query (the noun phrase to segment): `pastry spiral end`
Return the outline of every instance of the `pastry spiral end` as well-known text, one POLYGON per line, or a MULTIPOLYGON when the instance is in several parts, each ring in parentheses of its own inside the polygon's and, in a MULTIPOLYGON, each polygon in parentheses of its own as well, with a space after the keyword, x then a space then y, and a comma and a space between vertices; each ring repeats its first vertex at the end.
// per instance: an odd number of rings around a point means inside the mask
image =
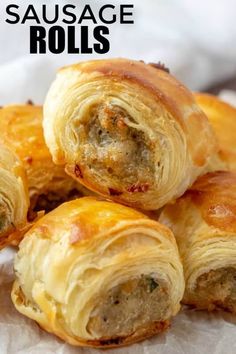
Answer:
POLYGON ((198 309, 206 309, 210 311, 217 309, 222 309, 236 314, 236 287, 235 283, 236 275, 236 173, 227 171, 217 171, 219 172, 209 173, 199 178, 187 192, 173 204, 165 207, 160 217, 160 221, 171 228, 176 238, 181 257, 183 261, 186 287, 183 299, 183 303, 194 306, 198 309))
POLYGON ((0 146, 0 250, 14 241, 20 238, 21 232, 27 223, 27 215, 29 204, 28 187, 27 185, 25 171, 18 157, 7 147, 1 143, 0 146))
POLYGON ((170 320, 179 310, 184 288, 183 271, 174 238, 169 229, 136 211, 121 205, 93 198, 85 197, 62 205, 39 220, 22 241, 15 262, 16 280, 12 292, 12 299, 18 311, 38 322, 41 327, 74 345, 101 347, 122 346, 146 338, 167 328, 170 320))
POLYGON ((45 138, 55 163, 63 165, 68 173, 88 188, 108 198, 139 209, 154 210, 181 195, 207 167, 210 156, 214 153, 216 148, 214 135, 206 117, 196 103, 191 93, 170 74, 152 65, 125 59, 113 59, 86 62, 64 68, 60 70, 48 93, 44 107, 44 128, 45 138))

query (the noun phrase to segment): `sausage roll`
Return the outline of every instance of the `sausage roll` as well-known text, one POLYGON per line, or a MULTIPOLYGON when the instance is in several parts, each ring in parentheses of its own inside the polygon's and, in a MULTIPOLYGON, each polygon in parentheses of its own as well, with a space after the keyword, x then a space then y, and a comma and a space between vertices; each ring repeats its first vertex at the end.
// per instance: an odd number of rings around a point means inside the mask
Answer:
POLYGON ((205 169, 209 158, 215 149, 215 139, 207 118, 197 105, 191 93, 173 77, 157 65, 123 59, 110 59, 84 62, 64 68, 60 71, 47 96, 44 108, 44 130, 46 142, 56 164, 65 165, 66 171, 88 188, 104 196, 121 203, 145 210, 158 209, 167 202, 181 195, 205 169))
POLYGON ((85 189, 77 183, 65 173, 63 167, 54 165, 50 153, 44 141, 42 125, 42 107, 29 104, 24 105, 11 105, 0 109, 0 119, 1 133, 0 138, 3 142, 8 144, 17 154, 21 160, 27 172, 29 191, 31 204, 30 213, 30 217, 35 215, 32 211, 44 210, 48 211, 54 208, 62 202, 73 197, 85 193, 85 189))
POLYGON ((194 95, 197 101, 197 102, 208 117, 211 124, 216 135, 217 140, 219 145, 219 160, 221 161, 221 165, 220 169, 236 171, 236 143, 235 145, 236 137, 236 109, 229 104, 212 95, 207 94, 203 93, 198 93, 194 95))
POLYGON ((139 212, 122 205, 89 197, 84 197, 61 205, 40 219, 26 235, 20 246, 15 262, 16 279, 12 292, 12 299, 18 311, 39 323, 42 328, 57 335, 71 344, 98 347, 112 347, 124 345, 146 338, 167 328, 171 317, 178 312, 184 289, 183 271, 174 237, 169 229, 139 212))
POLYGON ((29 204, 28 189, 26 180, 25 171, 20 161, 16 155, 4 145, 0 143, 0 250, 4 247, 19 238, 22 230, 25 226, 27 221, 27 215, 29 204))
POLYGON ((236 314, 236 173, 225 171, 210 173, 198 179, 191 189, 188 191, 172 205, 166 206, 159 220, 169 226, 175 234, 184 266, 186 287, 183 302, 186 304, 192 305, 199 309, 206 309, 210 310, 219 309, 224 309, 236 314))

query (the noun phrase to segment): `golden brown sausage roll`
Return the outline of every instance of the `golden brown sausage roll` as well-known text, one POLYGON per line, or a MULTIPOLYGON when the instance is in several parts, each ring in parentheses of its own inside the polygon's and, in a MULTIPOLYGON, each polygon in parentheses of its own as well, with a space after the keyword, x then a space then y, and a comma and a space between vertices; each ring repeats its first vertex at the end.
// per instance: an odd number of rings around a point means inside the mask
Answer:
POLYGON ((169 229, 135 210, 112 202, 99 200, 92 197, 84 197, 61 205, 40 219, 26 235, 20 245, 20 249, 15 260, 16 279, 12 293, 12 299, 18 311, 39 323, 44 329, 57 335, 71 344, 98 347, 112 347, 124 345, 146 338, 167 328, 171 317, 178 312, 184 289, 183 271, 174 237, 169 229))
POLYGON ((207 115, 215 133, 219 144, 219 158, 222 163, 220 169, 227 169, 231 170, 236 171, 236 109, 229 104, 224 102, 215 96, 203 93, 196 93, 195 97, 199 105, 206 114, 207 115))
POLYGON ((29 204, 29 199, 25 171, 18 157, 4 145, 0 143, 0 250, 4 247, 19 238, 20 238, 21 230, 25 227, 27 220, 27 215, 29 204))
POLYGON ((159 220, 171 228, 175 235, 184 267, 186 286, 183 303, 193 305, 200 309, 205 309, 212 310, 220 308, 236 313, 236 173, 224 171, 207 174, 199 179, 185 195, 178 199, 175 204, 166 206, 159 220))
POLYGON ((64 68, 59 73, 48 94, 44 109, 44 130, 46 141, 56 164, 65 165, 67 172, 87 187, 106 197, 137 208, 149 210, 159 208, 169 201, 181 195, 204 170, 209 158, 216 148, 213 133, 206 117, 195 102, 192 94, 172 76, 157 66, 124 59, 111 59, 86 62, 64 68))
POLYGON ((11 147, 20 158, 27 172, 28 181, 31 204, 31 211, 45 210, 48 211, 54 208, 62 202, 75 196, 85 193, 85 189, 77 183, 65 173, 63 167, 54 165, 50 153, 44 141, 42 125, 42 107, 30 104, 25 105, 11 105, 0 109, 0 120, 1 132, 0 139, 11 147))

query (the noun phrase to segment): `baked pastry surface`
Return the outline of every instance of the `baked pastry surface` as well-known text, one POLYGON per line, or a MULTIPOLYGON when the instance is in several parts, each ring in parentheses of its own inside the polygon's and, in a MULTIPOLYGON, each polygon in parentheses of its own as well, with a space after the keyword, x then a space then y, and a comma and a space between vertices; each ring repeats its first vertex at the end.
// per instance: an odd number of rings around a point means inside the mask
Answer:
POLYGON ((0 111, 0 120, 1 130, 0 139, 14 150, 21 160, 26 170, 31 204, 31 212, 42 210, 48 211, 54 208, 62 202, 75 196, 80 196, 84 194, 86 189, 81 186, 66 174, 62 166, 56 166, 53 162, 49 151, 44 140, 42 124, 42 107, 30 104, 24 105, 11 105, 3 107, 0 111))
POLYGON ((125 345, 151 336, 167 328, 171 317, 179 311, 180 303, 184 290, 183 271, 174 237, 169 229, 137 211, 115 203, 89 197, 84 197, 61 205, 40 219, 28 232, 21 244, 15 262, 16 279, 12 292, 12 300, 18 311, 39 323, 42 328, 57 335, 71 344, 98 347, 112 347, 125 345))
POLYGON ((7 147, 0 142, 0 249, 10 244, 19 238, 21 233, 27 222, 27 215, 29 204, 28 190, 25 171, 18 157, 7 147))
POLYGON ((210 156, 214 153, 216 148, 214 135, 205 115, 196 103, 192 94, 172 76, 157 65, 123 59, 110 59, 84 62, 61 69, 47 96, 44 108, 44 129, 46 142, 56 164, 64 165, 68 173, 87 187, 110 199, 141 209, 151 210, 158 209, 166 203, 182 194, 207 167, 210 156))
POLYGON ((175 235, 184 267, 186 285, 183 303, 193 305, 200 309, 204 309, 213 310, 219 308, 227 310, 236 314, 236 203, 236 173, 224 171, 207 174, 199 178, 191 188, 180 198, 174 204, 165 207, 160 217, 160 221, 170 227, 175 235))
POLYGON ((201 93, 196 93, 195 96, 197 102, 202 109, 206 114, 212 126, 216 136, 219 146, 219 151, 218 156, 221 164, 219 167, 217 160, 215 165, 218 169, 231 170, 236 171, 236 108, 218 98, 218 97, 209 94, 201 93))

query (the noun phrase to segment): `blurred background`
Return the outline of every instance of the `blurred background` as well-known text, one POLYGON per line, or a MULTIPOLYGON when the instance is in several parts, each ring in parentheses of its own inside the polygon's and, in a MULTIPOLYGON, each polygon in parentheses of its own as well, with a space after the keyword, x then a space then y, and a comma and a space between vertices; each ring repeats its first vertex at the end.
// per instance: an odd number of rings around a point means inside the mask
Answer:
MULTIPOLYGON (((86 4, 90 4, 95 11, 103 5, 109 3, 116 5, 123 4, 134 4, 134 24, 124 25, 117 24, 109 25, 110 31, 110 52, 105 55, 95 55, 47 54, 35 55, 29 54, 29 24, 8 25, 5 21, 5 8, 13 1, 1 0, 0 5, 0 104, 23 102, 30 98, 37 103, 42 103, 49 86, 55 75, 57 68, 71 63, 94 58, 117 57, 125 57, 152 62, 162 61, 177 78, 184 82, 191 90, 201 90, 215 93, 227 89, 236 90, 236 0, 119 0, 80 0, 62 1, 20 0, 13 2, 21 7, 19 13, 24 13, 29 4, 33 4, 40 15, 42 3, 47 3, 49 14, 54 12, 54 4, 73 4, 82 7, 86 4)), ((231 93, 227 92, 227 98, 231 93)))

